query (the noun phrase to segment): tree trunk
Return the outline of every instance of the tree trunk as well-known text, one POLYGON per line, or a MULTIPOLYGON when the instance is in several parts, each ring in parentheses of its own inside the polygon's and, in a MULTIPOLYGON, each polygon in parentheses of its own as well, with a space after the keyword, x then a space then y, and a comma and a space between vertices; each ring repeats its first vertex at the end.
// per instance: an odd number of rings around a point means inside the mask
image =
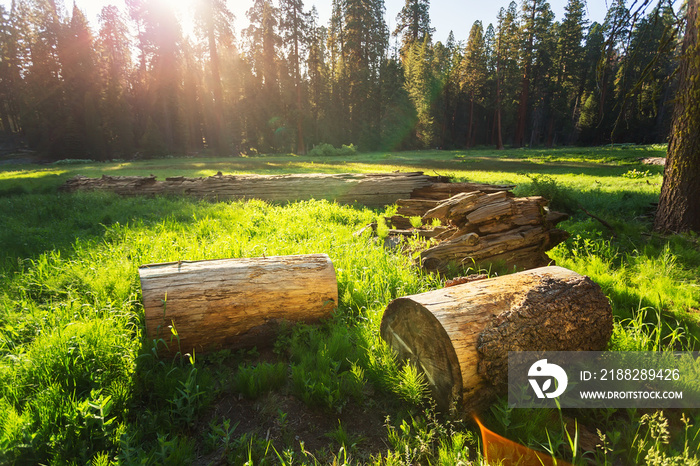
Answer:
POLYGON ((676 95, 672 128, 659 204, 655 219, 655 229, 659 231, 679 232, 688 231, 700 232, 700 130, 700 55, 700 41, 697 34, 700 27, 699 0, 689 0, 688 5, 688 21, 684 39, 679 76, 679 86, 676 95))
POLYGON ((306 148, 304 140, 303 121, 303 112, 302 97, 301 78, 299 52, 299 38, 300 32, 298 27, 299 19, 297 16, 297 9, 293 6, 294 42, 294 57, 295 81, 297 116, 296 114, 297 137, 297 147, 296 151, 297 155, 306 155, 306 148))
POLYGON ((474 96, 472 91, 470 99, 469 121, 468 125, 467 138, 467 148, 470 148, 474 146, 472 138, 473 132, 473 124, 474 102, 474 96))
POLYGON ((228 152, 225 137, 223 93, 221 81, 219 59, 213 20, 213 18, 209 18, 210 23, 207 30, 208 40, 208 45, 210 57, 210 66, 214 100, 214 143, 213 145, 219 155, 224 155, 228 152))
POLYGON ((530 66, 526 63, 524 75, 521 81, 521 87, 520 100, 518 108, 518 118, 514 143, 514 147, 522 147, 524 144, 526 120, 527 116, 527 105, 529 97, 529 84, 530 86, 529 74, 530 66))
POLYGON ((496 114, 495 118, 496 130, 496 149, 500 150, 504 149, 502 138, 502 132, 501 109, 501 98, 500 79, 497 75, 496 106, 496 114))
MULTIPOLYGON (((528 34, 525 51, 525 64, 521 84, 520 99, 518 109, 518 116, 515 138, 514 147, 522 147, 524 144, 527 113, 527 108, 529 97, 530 80, 532 61, 532 57, 534 42, 534 31, 530 30, 528 34)), ((529 19, 532 28, 534 27, 537 10, 536 6, 533 1, 531 15, 529 19)))
POLYGON ((612 313, 610 304, 598 285, 586 277, 560 267, 545 267, 537 269, 473 282, 397 299, 391 302, 384 313, 380 328, 381 336, 398 352, 400 359, 416 365, 425 375, 440 410, 449 410, 455 401, 465 414, 486 404, 498 393, 504 393, 507 385, 507 360, 509 351, 559 351, 604 350, 612 332, 612 313))
POLYGON ((258 347, 272 344, 279 324, 283 322, 312 322, 328 316, 338 303, 338 293, 334 267, 326 254, 287 256, 170 263, 145 265, 139 268, 148 338, 166 341, 169 354, 190 352, 194 350, 199 353, 226 348, 258 347), (173 338, 170 325, 177 331, 177 338, 173 338))

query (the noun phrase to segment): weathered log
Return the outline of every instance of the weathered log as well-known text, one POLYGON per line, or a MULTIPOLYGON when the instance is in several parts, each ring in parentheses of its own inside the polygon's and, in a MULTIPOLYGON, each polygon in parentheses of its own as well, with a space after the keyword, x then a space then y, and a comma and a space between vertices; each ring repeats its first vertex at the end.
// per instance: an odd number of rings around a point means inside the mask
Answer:
POLYGON ((502 265, 509 269, 514 267, 519 270, 547 265, 552 262, 545 252, 568 237, 567 232, 556 229, 548 229, 540 225, 531 225, 517 228, 498 234, 482 236, 476 233, 460 230, 455 236, 421 252, 420 259, 422 266, 428 270, 444 273, 448 270, 449 263, 453 263, 459 266, 470 267, 475 264, 485 266, 489 264, 502 265))
POLYGON ((329 257, 324 254, 304 255, 168 263, 144 265, 139 268, 147 332, 150 339, 162 339, 168 344, 170 353, 195 351, 199 353, 226 348, 260 347, 272 344, 280 322, 312 322, 328 316, 338 303, 338 293, 335 272, 329 257), (176 329, 179 340, 171 338, 170 325, 176 329))
POLYGON ((478 183, 445 183, 437 182, 425 187, 416 189, 413 193, 412 198, 438 200, 445 200, 459 193, 479 191, 485 193, 490 193, 502 191, 511 191, 516 185, 497 185, 478 183))
POLYGON ((588 278, 562 267, 543 267, 505 276, 477 281, 416 295, 399 298, 391 302, 385 311, 380 328, 381 337, 396 351, 401 359, 417 366, 425 375, 437 405, 445 411, 456 402, 466 413, 482 406, 507 388, 507 357, 509 351, 559 351, 604 350, 612 333, 612 313, 610 304, 598 285, 588 278))
POLYGON ((245 199, 258 199, 274 202, 284 202, 315 199, 324 199, 333 200, 343 204, 359 203, 371 207, 381 207, 395 203, 399 199, 409 198, 415 190, 432 184, 440 178, 426 175, 421 172, 407 173, 359 174, 303 174, 281 175, 217 175, 205 178, 170 177, 163 181, 156 180, 154 176, 149 177, 127 176, 104 176, 100 178, 90 178, 79 175, 65 182, 61 190, 69 192, 80 190, 100 190, 111 191, 121 195, 185 195, 212 200, 245 199))

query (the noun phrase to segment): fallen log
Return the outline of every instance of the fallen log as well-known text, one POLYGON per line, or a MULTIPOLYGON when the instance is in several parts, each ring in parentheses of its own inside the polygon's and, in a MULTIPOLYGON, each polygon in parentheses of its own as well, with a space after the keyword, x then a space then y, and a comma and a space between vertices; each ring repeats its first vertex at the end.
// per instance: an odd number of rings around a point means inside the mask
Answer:
POLYGON ((207 178, 169 177, 163 181, 157 180, 155 176, 146 177, 134 176, 103 176, 99 178, 90 178, 78 175, 66 181, 60 189, 66 192, 72 192, 80 190, 93 190, 110 191, 122 195, 184 195, 211 200, 250 199, 259 199, 272 202, 285 202, 315 199, 333 200, 343 204, 359 203, 369 207, 381 207, 395 203, 398 199, 409 198, 416 189, 432 185, 440 178, 426 175, 421 172, 406 173, 362 174, 303 174, 281 175, 226 175, 218 174, 207 178))
POLYGON ((338 293, 335 272, 329 257, 323 254, 166 263, 144 265, 139 268, 148 338, 166 341, 169 353, 195 351, 199 353, 226 348, 262 347, 272 344, 279 324, 283 322, 313 322, 328 316, 338 303, 338 293), (173 338, 170 325, 176 330, 177 338, 173 338))
POLYGON ((507 389, 507 359, 509 351, 561 351, 604 350, 612 332, 612 311, 608 300, 598 285, 588 278, 562 267, 543 267, 500 277, 480 280, 394 300, 386 308, 380 327, 381 337, 398 353, 400 360, 412 363, 425 374, 435 401, 440 409, 447 410, 456 402, 464 414, 479 408, 507 389))
MULTIPOLYGON (((359 203, 369 207, 381 207, 393 204, 400 199, 430 197, 433 201, 421 201, 431 203, 450 197, 451 193, 469 192, 479 189, 485 192, 495 192, 513 187, 473 183, 448 183, 446 177, 426 175, 422 172, 396 173, 351 174, 232 175, 224 175, 220 172, 215 176, 195 178, 180 176, 169 177, 162 181, 153 176, 103 176, 97 179, 78 175, 66 181, 58 190, 66 192, 74 192, 79 190, 115 192, 120 195, 182 195, 211 200, 250 199, 259 199, 271 202, 286 202, 315 199, 327 199, 343 204, 359 203)), ((422 217, 425 210, 415 214, 422 217)))

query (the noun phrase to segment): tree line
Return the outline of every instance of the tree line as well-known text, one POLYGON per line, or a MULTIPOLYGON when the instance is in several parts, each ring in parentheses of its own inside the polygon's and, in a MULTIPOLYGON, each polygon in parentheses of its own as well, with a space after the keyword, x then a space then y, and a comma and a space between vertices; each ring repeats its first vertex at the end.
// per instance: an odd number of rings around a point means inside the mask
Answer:
POLYGON ((392 32, 386 27, 384 0, 333 0, 330 22, 321 25, 315 8, 307 10, 301 0, 253 0, 247 14, 248 26, 240 31, 224 0, 193 0, 194 34, 186 35, 166 0, 126 0, 126 12, 110 5, 103 8, 95 31, 75 4, 68 15, 58 0, 13 0, 9 11, 0 6, 0 132, 52 157, 105 159, 208 151, 213 154, 292 152, 302 154, 317 144, 356 144, 361 150, 460 149, 479 145, 512 146, 664 142, 668 139, 679 49, 678 18, 669 0, 662 0, 646 13, 630 12, 622 0, 614 0, 602 24, 586 20, 584 0, 568 0, 563 18, 557 22, 546 0, 523 0, 500 10, 495 25, 475 21, 462 42, 451 32, 445 43, 433 39, 428 0, 406 0, 392 32))

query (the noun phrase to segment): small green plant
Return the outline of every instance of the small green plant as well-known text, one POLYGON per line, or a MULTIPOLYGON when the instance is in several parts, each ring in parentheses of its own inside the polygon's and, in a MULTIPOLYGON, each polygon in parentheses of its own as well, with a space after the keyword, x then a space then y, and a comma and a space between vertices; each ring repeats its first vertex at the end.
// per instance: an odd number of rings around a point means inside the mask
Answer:
POLYGON ((425 375, 409 362, 402 367, 395 390, 398 395, 405 400, 416 405, 422 403, 428 394, 428 384, 425 375))
POLYGON ((336 442, 338 446, 343 448, 347 451, 352 451, 356 449, 356 447, 364 441, 364 438, 361 436, 348 433, 344 428, 339 419, 338 423, 338 427, 332 431, 325 434, 324 435, 328 438, 336 442))
POLYGON ((239 423, 237 422, 231 425, 230 419, 223 419, 221 423, 218 423, 213 420, 209 423, 210 430, 207 435, 206 442, 207 446, 210 451, 214 451, 219 448, 223 448, 222 458, 226 457, 230 452, 232 448, 234 439, 233 435, 239 423))
POLYGON ((687 434, 689 429, 692 425, 687 417, 683 413, 682 420, 686 434, 682 452, 679 454, 670 448, 670 431, 668 419, 664 416, 663 411, 658 411, 651 414, 644 414, 641 418, 638 432, 633 443, 635 450, 634 460, 637 464, 658 465, 684 465, 697 466, 700 462, 695 454, 691 453, 687 434))
POLYGON ((240 365, 234 377, 233 382, 235 391, 242 394, 248 398, 255 399, 270 391, 278 389, 285 385, 287 381, 287 365, 281 362, 275 364, 265 363, 261 363, 255 366, 240 365))
POLYGON ((412 227, 418 229, 416 228, 420 228, 423 225, 422 218, 419 216, 411 216, 409 219, 412 227))
POLYGON ((205 392, 201 389, 197 379, 198 371, 195 365, 195 359, 194 355, 187 355, 190 363, 190 368, 185 380, 179 382, 180 386, 176 390, 174 397, 169 400, 173 408, 172 415, 175 423, 185 426, 193 426, 195 420, 200 409, 202 409, 205 392))
POLYGON ((552 176, 525 173, 524 175, 530 180, 530 185, 519 189, 518 195, 535 196, 541 196, 549 201, 549 207, 554 210, 560 210, 566 212, 573 212, 577 209, 577 204, 568 190, 560 185, 552 176))
POLYGON ((649 177, 653 176, 655 175, 648 170, 643 171, 639 171, 635 168, 624 173, 620 176, 631 179, 637 179, 649 177))
POLYGON ((397 454, 396 456, 392 455, 398 464, 406 465, 421 464, 427 463, 445 443, 445 439, 455 433, 450 422, 441 422, 436 415, 435 406, 431 405, 425 412, 425 416, 410 416, 410 422, 404 418, 397 427, 392 424, 390 418, 387 417, 386 422, 389 443, 397 454))
POLYGON ((386 221, 383 216, 377 218, 377 222, 376 231, 378 238, 383 241, 387 238, 390 229, 386 222, 386 221))

